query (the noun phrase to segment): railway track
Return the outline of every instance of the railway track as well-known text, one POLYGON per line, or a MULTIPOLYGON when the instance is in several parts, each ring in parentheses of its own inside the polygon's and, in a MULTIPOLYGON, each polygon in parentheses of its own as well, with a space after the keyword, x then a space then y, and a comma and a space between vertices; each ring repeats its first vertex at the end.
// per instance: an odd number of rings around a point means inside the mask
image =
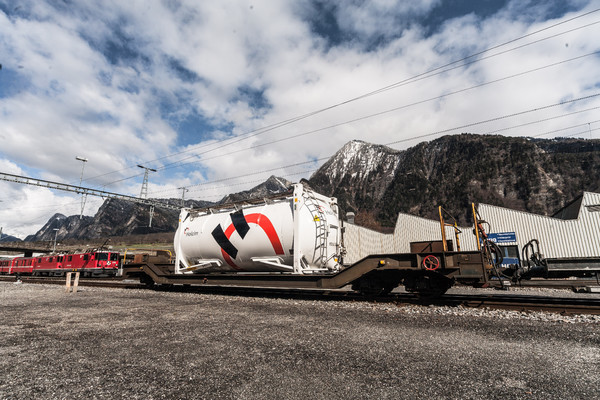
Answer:
MULTIPOLYGON (((585 279, 581 278, 579 279, 537 279, 523 280, 516 283, 510 283, 509 287, 547 288, 566 289, 570 289, 576 292, 589 292, 596 291, 600 292, 600 280, 597 278, 589 278, 585 279)), ((499 282, 494 282, 494 287, 500 287, 499 282)))
MULTIPOLYGON (((449 294, 433 299, 423 299, 409 293, 393 293, 387 296, 373 297, 368 298, 352 291, 344 290, 329 290, 273 288, 232 287, 205 285, 196 286, 180 285, 155 286, 151 289, 157 290, 253 297, 288 298, 303 300, 336 301, 368 301, 394 304, 400 307, 407 305, 420 305, 457 307, 461 306, 467 308, 509 310, 524 312, 540 311, 572 315, 580 314, 593 315, 600 315, 600 297, 585 298, 579 297, 555 297, 551 296, 514 294, 506 292, 495 293, 449 294)), ((116 279, 80 279, 79 286, 130 289, 148 289, 147 285, 134 281, 127 281, 116 279)), ((65 278, 21 277, 21 283, 65 285, 65 278)), ((15 282, 15 277, 0 277, 0 281, 9 282, 15 282)))
POLYGON ((581 298, 557 297, 534 295, 513 295, 485 294, 461 295, 447 294, 431 304, 454 306, 461 306, 469 308, 483 308, 509 310, 524 312, 541 311, 546 312, 559 313, 565 315, 587 314, 588 315, 600 315, 600 298, 581 298))
MULTIPOLYGON (((100 278, 94 278, 90 279, 84 278, 80 278, 78 284, 79 286, 98 287, 115 288, 138 289, 146 288, 146 286, 138 282, 131 282, 123 281, 119 279, 109 278, 104 279, 100 278)), ((65 285, 66 281, 65 277, 44 277, 22 276, 20 278, 20 282, 25 283, 38 284, 42 284, 65 285)), ((15 276, 0 276, 0 282, 16 282, 15 276)))

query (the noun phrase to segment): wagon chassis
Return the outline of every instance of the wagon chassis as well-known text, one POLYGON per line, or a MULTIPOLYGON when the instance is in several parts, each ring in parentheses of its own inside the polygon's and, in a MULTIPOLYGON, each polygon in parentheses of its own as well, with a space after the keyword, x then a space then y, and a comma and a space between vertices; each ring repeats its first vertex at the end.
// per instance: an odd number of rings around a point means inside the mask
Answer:
POLYGON ((351 284, 353 289, 368 295, 382 295, 390 292, 399 285, 404 285, 406 289, 421 295, 440 295, 455 284, 466 284, 472 286, 484 286, 489 283, 487 270, 480 251, 468 252, 409 253, 370 255, 334 274, 297 274, 281 272, 249 273, 212 273, 174 274, 174 264, 154 263, 150 257, 146 262, 128 264, 123 267, 122 275, 123 279, 137 279, 148 285, 209 285, 295 288, 304 289, 338 289, 351 284))

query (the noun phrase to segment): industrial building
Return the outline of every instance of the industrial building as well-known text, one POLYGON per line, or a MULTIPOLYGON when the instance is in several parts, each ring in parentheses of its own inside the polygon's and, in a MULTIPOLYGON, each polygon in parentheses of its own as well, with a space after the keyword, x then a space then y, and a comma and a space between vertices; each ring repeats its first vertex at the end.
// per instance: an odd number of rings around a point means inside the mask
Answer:
POLYGON ((600 257, 600 193, 585 192, 573 201, 550 217, 523 212, 485 204, 480 204, 478 208, 480 216, 490 224, 490 232, 499 235, 498 244, 504 246, 514 246, 520 249, 531 240, 535 238, 539 241, 542 253, 548 258, 569 258, 600 257))
MULTIPOLYGON (((514 262, 520 258, 522 248, 532 239, 538 240, 542 254, 547 258, 600 258, 600 193, 585 192, 552 216, 544 216, 481 203, 477 206, 479 215, 487 223, 483 225, 488 232, 491 240, 496 242, 503 251, 505 258, 514 262)), ((369 254, 419 252, 427 246, 439 246, 442 239, 440 221, 431 220, 401 213, 398 217, 393 234, 384 234, 351 224, 347 224, 344 238, 347 251, 344 262, 352 263, 369 254)), ((459 227, 458 239, 461 250, 471 251, 477 249, 477 244, 472 227, 459 227)), ((447 225, 444 230, 451 249, 457 249, 455 230, 447 225)))

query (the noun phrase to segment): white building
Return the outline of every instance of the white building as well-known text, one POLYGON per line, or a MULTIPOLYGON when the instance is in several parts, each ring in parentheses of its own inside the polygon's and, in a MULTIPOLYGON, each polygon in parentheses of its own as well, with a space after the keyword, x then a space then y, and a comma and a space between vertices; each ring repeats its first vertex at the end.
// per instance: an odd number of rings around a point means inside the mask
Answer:
MULTIPOLYGON (((407 214, 399 213, 393 234, 385 234, 352 224, 345 224, 344 243, 347 253, 344 259, 344 264, 351 264, 370 254, 403 253, 409 253, 418 248, 417 252, 433 251, 432 246, 439 246, 442 238, 440 221, 431 220, 407 214)), ((459 237, 460 249, 464 251, 478 250, 472 227, 465 228, 461 227, 459 237)), ((446 238, 451 243, 452 249, 457 249, 453 227, 445 226, 446 238)))
MULTIPOLYGON (((488 223, 483 226, 489 230, 490 238, 495 241, 504 251, 506 258, 519 258, 523 246, 533 239, 538 240, 542 254, 548 258, 571 258, 600 257, 600 193, 585 192, 551 217, 533 214, 485 204, 479 204, 478 211, 481 218, 488 223)), ((440 221, 432 220, 400 213, 393 234, 384 234, 351 224, 346 224, 344 239, 347 254, 344 259, 345 264, 351 264, 370 254, 401 253, 409 253, 420 247, 425 250, 427 243, 442 241, 440 221)), ((459 241, 461 250, 466 251, 478 250, 472 227, 460 227, 459 241)), ((453 227, 446 226, 445 230, 447 239, 453 249, 457 249, 453 227)))
POLYGON ((492 233, 514 233, 516 241, 500 243, 504 246, 516 246, 519 250, 532 239, 538 239, 542 254, 547 258, 567 258, 600 257, 600 193, 585 192, 551 217, 533 214, 485 204, 480 204, 478 210, 481 218, 488 222, 492 233))

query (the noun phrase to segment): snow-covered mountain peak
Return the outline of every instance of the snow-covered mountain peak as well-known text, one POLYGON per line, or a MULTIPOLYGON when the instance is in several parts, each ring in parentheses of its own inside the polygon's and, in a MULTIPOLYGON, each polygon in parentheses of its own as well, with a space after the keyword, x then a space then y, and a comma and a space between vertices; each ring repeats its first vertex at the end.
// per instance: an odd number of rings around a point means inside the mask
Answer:
POLYGON ((395 171, 399 161, 399 155, 401 152, 382 145, 371 144, 360 140, 352 140, 344 145, 323 167, 327 170, 332 182, 342 178, 349 172, 353 177, 363 178, 366 177, 376 170, 379 166, 383 164, 385 169, 390 172, 395 171))

